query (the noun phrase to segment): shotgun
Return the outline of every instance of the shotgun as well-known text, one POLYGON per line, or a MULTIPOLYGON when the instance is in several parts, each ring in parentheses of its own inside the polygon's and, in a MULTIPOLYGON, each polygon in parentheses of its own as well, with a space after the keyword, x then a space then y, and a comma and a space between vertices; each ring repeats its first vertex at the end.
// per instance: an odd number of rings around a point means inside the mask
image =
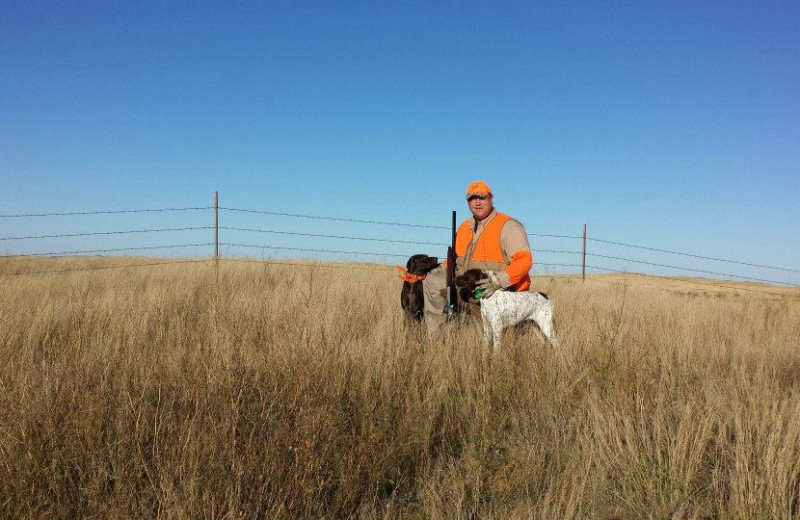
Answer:
POLYGON ((447 294, 447 305, 445 309, 445 314, 449 316, 454 314, 458 310, 455 280, 456 258, 455 248, 456 234, 456 211, 452 211, 451 241, 451 245, 448 249, 447 254, 447 268, 446 272, 447 294))

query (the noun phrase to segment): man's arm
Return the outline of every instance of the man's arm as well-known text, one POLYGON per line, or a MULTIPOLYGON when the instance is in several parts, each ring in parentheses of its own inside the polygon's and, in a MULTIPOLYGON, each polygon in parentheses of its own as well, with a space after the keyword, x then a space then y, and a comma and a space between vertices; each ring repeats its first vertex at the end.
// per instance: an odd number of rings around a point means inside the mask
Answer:
POLYGON ((500 282, 502 287, 506 288, 519 282, 528 274, 533 265, 533 259, 525 230, 521 223, 515 220, 511 219, 504 224, 500 234, 501 248, 510 259, 510 263, 503 272, 498 273, 500 282))

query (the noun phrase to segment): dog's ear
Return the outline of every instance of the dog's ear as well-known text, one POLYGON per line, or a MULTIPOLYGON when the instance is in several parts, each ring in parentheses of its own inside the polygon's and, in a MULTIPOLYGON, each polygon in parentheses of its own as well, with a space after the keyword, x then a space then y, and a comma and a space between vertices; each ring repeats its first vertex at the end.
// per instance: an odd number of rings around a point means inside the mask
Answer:
POLYGON ((423 255, 415 254, 410 257, 407 262, 406 267, 407 270, 410 271, 416 267, 416 266, 420 261, 420 257, 425 255, 423 255))
POLYGON ((460 287, 459 290, 459 296, 462 301, 467 302, 473 301, 473 296, 472 291, 470 288, 466 287, 460 287))
POLYGON ((468 271, 469 275, 474 282, 476 282, 480 280, 486 276, 482 270, 478 269, 472 269, 468 271))

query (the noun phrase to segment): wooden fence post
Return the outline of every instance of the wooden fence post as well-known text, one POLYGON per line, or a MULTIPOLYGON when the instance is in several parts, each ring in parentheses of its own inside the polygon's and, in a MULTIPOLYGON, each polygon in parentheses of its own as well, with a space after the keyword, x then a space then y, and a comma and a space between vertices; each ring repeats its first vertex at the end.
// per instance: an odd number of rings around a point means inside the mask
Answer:
POLYGON ((585 281, 586 255, 586 229, 587 227, 585 223, 583 226, 582 243, 582 281, 585 281))
POLYGON ((219 258, 219 203, 218 191, 215 191, 215 252, 214 254, 215 262, 218 262, 219 258))

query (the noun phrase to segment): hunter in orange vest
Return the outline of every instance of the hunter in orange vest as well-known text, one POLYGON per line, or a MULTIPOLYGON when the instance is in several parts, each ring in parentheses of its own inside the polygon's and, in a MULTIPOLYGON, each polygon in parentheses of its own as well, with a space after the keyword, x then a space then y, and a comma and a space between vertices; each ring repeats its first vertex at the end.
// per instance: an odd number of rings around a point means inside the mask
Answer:
MULTIPOLYGON (((462 274, 467 270, 474 268, 482 269, 488 273, 488 277, 483 281, 484 297, 497 290, 527 291, 531 284, 529 272, 533 264, 533 259, 525 230, 520 222, 495 210, 492 203, 493 197, 489 187, 484 181, 477 181, 470 184, 467 189, 467 200, 472 217, 461 224, 456 237, 456 274, 462 274)), ((444 322, 447 297, 445 268, 441 267, 429 273, 423 281, 423 288, 425 321, 428 326, 436 326, 444 322)))
POLYGON ((458 229, 456 239, 457 270, 460 274, 475 267, 490 273, 490 279, 484 283, 484 288, 490 293, 500 289, 518 291, 527 291, 531 284, 529 272, 533 264, 532 255, 524 228, 521 223, 495 209, 492 204, 493 196, 489 187, 484 181, 477 181, 470 184, 467 189, 467 198, 472 217, 464 221, 458 229))

